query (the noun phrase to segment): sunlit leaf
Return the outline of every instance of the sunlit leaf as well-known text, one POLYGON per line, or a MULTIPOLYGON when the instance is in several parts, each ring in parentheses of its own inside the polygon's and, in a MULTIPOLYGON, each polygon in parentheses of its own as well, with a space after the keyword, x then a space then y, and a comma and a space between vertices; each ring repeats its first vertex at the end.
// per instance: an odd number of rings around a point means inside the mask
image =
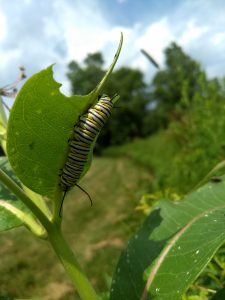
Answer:
POLYGON ((138 299, 173 300, 180 299, 181 296, 204 268, 220 246, 224 243, 225 237, 225 178, 220 182, 211 182, 198 190, 187 196, 184 201, 177 203, 173 203, 170 201, 160 201, 157 207, 147 218, 140 230, 132 237, 128 244, 119 261, 113 281, 111 289, 110 300, 120 300, 125 299, 134 300, 138 299))

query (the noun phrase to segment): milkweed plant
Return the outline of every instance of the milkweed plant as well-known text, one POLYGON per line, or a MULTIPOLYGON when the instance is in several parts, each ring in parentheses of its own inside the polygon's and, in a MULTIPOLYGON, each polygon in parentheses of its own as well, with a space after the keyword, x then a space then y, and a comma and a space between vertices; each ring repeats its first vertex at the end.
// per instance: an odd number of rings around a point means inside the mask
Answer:
MULTIPOLYGON (((61 85, 54 80, 51 66, 28 79, 19 92, 7 117, 3 108, 5 104, 1 98, 0 105, 0 136, 1 146, 7 157, 1 165, 0 176, 1 183, 0 216, 0 232, 24 225, 34 236, 49 242, 65 269, 81 299, 86 300, 94 300, 101 299, 83 271, 73 251, 65 240, 61 227, 63 216, 63 202, 72 187, 77 185, 88 170, 91 164, 93 148, 99 132, 110 114, 112 106, 120 97, 116 96, 111 99, 106 96, 101 97, 105 84, 110 76, 119 56, 124 38, 121 33, 120 42, 112 63, 102 80, 88 95, 66 97, 59 90, 61 85), (9 162, 11 167, 3 168, 9 162)), ((114 273, 109 295, 109 300, 134 300, 138 299, 173 300, 180 299, 190 285, 204 268, 225 240, 225 180, 221 176, 221 181, 211 182, 189 194, 183 201, 173 202, 166 199, 161 200, 156 203, 140 228, 129 241, 122 253, 114 273)), ((1 96, 9 95, 11 87, 0 89, 1 96)))

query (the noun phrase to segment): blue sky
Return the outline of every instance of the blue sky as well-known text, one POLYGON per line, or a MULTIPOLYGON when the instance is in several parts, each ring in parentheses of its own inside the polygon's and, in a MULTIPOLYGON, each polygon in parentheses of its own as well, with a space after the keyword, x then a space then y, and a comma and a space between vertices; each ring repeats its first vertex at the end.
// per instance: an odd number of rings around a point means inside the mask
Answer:
POLYGON ((163 51, 171 41, 176 41, 190 55, 201 63, 202 67, 206 70, 209 77, 220 76, 225 76, 225 0, 220 0, 124 0, 0 0, 0 87, 11 82, 17 77, 19 65, 24 65, 29 76, 55 62, 55 78, 64 84, 63 91, 69 94, 69 84, 65 76, 68 62, 74 59, 80 63, 89 52, 102 51, 106 67, 110 64, 118 44, 120 30, 124 33, 124 44, 118 66, 126 65, 133 67, 141 68, 146 75, 146 79, 150 80, 155 73, 154 69, 140 52, 141 47, 147 51, 163 66, 164 58, 163 51))

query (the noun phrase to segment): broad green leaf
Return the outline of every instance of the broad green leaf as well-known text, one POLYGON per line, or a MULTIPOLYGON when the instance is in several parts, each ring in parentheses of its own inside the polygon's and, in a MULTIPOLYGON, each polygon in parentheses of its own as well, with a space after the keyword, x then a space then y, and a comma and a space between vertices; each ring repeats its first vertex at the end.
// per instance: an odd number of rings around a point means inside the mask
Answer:
MULTIPOLYGON (((30 228, 35 234, 39 236, 43 234, 42 228, 38 225, 29 209, 18 199, 0 182, 0 231, 8 230, 19 226, 24 225, 30 228)), ((13 173, 11 168, 6 157, 0 157, 0 168, 9 176, 19 185, 20 184, 18 180, 13 173)))
POLYGON ((182 202, 176 203, 166 200, 160 201, 157 206, 148 217, 140 229, 131 239, 128 243, 127 247, 122 254, 115 273, 111 289, 110 300, 137 300, 135 299, 174 300, 179 299, 189 286, 196 278, 209 262, 217 250, 225 242, 225 177, 223 177, 221 182, 211 182, 186 197, 182 202))
MULTIPOLYGON (((122 34, 120 42, 117 52, 111 65, 107 73, 97 87, 89 95, 67 97, 61 93, 59 89, 61 85, 53 79, 53 75, 52 66, 32 76, 24 85, 20 91, 15 101, 11 111, 8 124, 7 143, 7 150, 11 166, 22 183, 35 192, 53 199, 60 191, 59 185, 60 179, 60 171, 64 166, 67 158, 68 150, 68 141, 72 135, 74 126, 78 120, 79 116, 85 114, 90 106, 94 105, 97 101, 98 97, 111 73, 118 58, 122 44, 122 34)), ((90 165, 92 153, 90 153, 88 163, 83 173, 84 174, 90 165)))

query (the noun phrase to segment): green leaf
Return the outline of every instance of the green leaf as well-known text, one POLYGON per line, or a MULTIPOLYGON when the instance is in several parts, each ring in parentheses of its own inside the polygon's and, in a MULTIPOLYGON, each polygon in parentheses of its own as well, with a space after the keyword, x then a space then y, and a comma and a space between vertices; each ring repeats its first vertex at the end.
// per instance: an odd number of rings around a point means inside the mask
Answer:
MULTIPOLYGON (((4 231, 20 226, 25 224, 8 209, 5 206, 1 205, 1 201, 3 200, 0 200, 0 232, 3 231, 4 231)), ((19 204, 11 201, 6 201, 4 202, 8 204, 7 205, 17 205, 19 204)))
POLYGON ((22 211, 21 208, 17 208, 16 205, 19 204, 14 202, 16 201, 8 201, 0 200, 0 217, 1 215, 0 224, 0 231, 4 231, 23 225, 27 226, 34 234, 40 237, 45 238, 47 237, 47 234, 44 228, 43 228, 38 224, 30 213, 22 211))
MULTIPOLYGON (((0 157, 0 168, 14 181, 15 181, 17 185, 21 186, 21 185, 18 179, 13 172, 7 158, 5 157, 0 157)), ((16 196, 3 184, 0 181, 0 199, 9 200, 18 200, 16 196)))
POLYGON ((209 262, 219 247, 224 243, 225 237, 225 177, 223 177, 221 182, 211 182, 186 197, 185 200, 179 203, 173 203, 170 201, 160 201, 155 209, 148 217, 138 232, 132 237, 120 258, 114 277, 111 289, 110 300, 118 300, 127 299, 132 300, 137 299, 174 300, 179 299, 189 286, 196 278, 209 262))
MULTIPOLYGON (((25 191, 25 192, 30 198, 46 215, 50 216, 50 212, 45 202, 41 196, 35 193, 24 186, 21 185, 21 183, 15 175, 8 161, 7 157, 0 157, 0 168, 21 188, 25 191)), ((21 202, 25 209, 27 209, 26 207, 5 185, 0 182, 0 195, 1 199, 10 200, 16 200, 21 202)))
MULTIPOLYGON (((24 186, 22 186, 20 182, 12 170, 7 158, 5 157, 0 157, 0 166, 3 171, 12 179, 16 182, 16 184, 20 186, 30 198, 46 215, 50 217, 50 213, 48 208, 45 202, 41 196, 33 192, 24 186)), ((0 183, 0 189, 1 197, 0 199, 11 200, 17 200, 21 202, 19 203, 22 203, 5 185, 0 183)), ((23 204, 19 204, 24 206, 23 207, 23 211, 25 209, 27 210, 26 206, 23 204)))
MULTIPOLYGON (((34 217, 30 211, 23 203, 23 202, 16 198, 14 194, 5 187, 5 185, 0 182, 0 231, 4 231, 23 225, 27 226, 32 231, 38 236, 42 236, 45 234, 42 227, 37 223, 34 217)), ((0 157, 0 168, 9 176, 16 182, 16 184, 20 185, 19 181, 15 176, 8 162, 7 158, 3 157, 0 157)))
MULTIPOLYGON (((72 135, 74 126, 78 120, 79 116, 85 114, 90 106, 94 105, 97 101, 98 97, 111 73, 118 58, 122 44, 122 34, 120 42, 117 52, 111 65, 107 73, 97 87, 89 95, 67 97, 61 93, 59 89, 61 85, 53 79, 53 75, 52 66, 32 76, 24 85, 20 91, 15 101, 11 111, 8 124, 7 143, 7 150, 11 166, 22 183, 32 190, 40 194, 48 197, 54 199, 57 194, 62 192, 59 187, 60 177, 60 170, 64 167, 68 152, 68 141, 72 135)), ((91 161, 92 153, 90 153, 89 160, 84 172, 85 173, 90 165, 91 161)))

